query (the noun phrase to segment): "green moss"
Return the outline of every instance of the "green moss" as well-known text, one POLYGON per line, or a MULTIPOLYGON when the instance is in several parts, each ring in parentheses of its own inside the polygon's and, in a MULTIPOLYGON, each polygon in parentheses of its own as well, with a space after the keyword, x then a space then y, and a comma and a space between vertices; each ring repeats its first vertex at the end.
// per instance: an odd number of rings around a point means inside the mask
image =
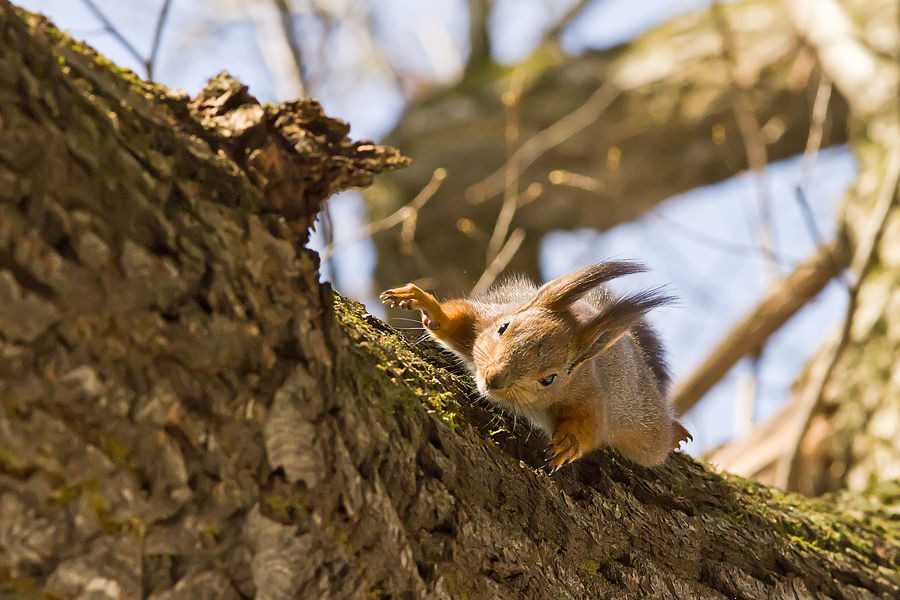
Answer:
POLYGON ((593 575, 597 574, 602 565, 600 562, 594 561, 586 561, 578 564, 576 568, 580 571, 589 574, 593 575))
POLYGON ((346 386, 360 388, 368 398, 383 398, 386 404, 383 409, 412 411, 424 406, 427 411, 434 414, 454 430, 463 422, 461 407, 456 399, 460 393, 470 391, 470 386, 459 378, 423 359, 423 355, 413 350, 405 338, 387 325, 365 312, 363 304, 352 302, 335 293, 335 313, 339 326, 343 329, 346 339, 350 340, 344 356, 358 362, 359 368, 345 368, 346 377, 343 382, 346 386), (375 369, 367 368, 373 358, 375 362, 375 369))

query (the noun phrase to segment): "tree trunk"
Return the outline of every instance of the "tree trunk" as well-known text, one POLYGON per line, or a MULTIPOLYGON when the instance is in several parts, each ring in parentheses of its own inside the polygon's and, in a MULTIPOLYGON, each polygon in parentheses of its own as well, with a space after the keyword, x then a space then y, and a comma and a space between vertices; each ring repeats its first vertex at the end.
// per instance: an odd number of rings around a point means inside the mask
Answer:
MULTIPOLYGON (((620 47, 568 57, 547 43, 530 60, 509 69, 490 65, 476 72, 469 71, 460 83, 414 100, 385 142, 401 147, 413 160, 412 166, 382 179, 366 197, 373 221, 395 212, 424 187, 437 167, 446 168, 449 174, 437 193, 418 214, 418 231, 429 232, 416 245, 402 242, 398 228, 377 235, 378 262, 376 278, 382 288, 428 276, 439 291, 467 292, 485 268, 488 242, 499 213, 507 176, 505 133, 509 119, 500 98, 521 78, 524 91, 516 107, 522 151, 512 170, 518 173, 518 191, 540 183, 543 192, 535 201, 521 203, 511 226, 525 228, 524 249, 513 259, 511 270, 539 279, 537 246, 545 232, 561 229, 593 228, 601 231, 633 219, 671 196, 732 177, 748 167, 748 151, 756 141, 764 147, 762 161, 783 159, 803 152, 810 132, 811 114, 821 75, 816 56, 802 41, 779 0, 744 0, 710 11, 680 17, 620 47), (740 119, 747 120, 757 139, 741 128, 740 119)), ((831 94, 823 145, 846 142, 847 104, 840 93, 831 94)))
POLYGON ((0 2, 0 462, 0 569, 2 594, 18 598, 560 598, 766 598, 779 597, 896 598, 900 591, 900 531, 888 503, 850 497, 813 503, 712 471, 680 454, 661 467, 644 470, 611 451, 598 453, 551 478, 532 468, 543 442, 469 401, 473 389, 429 346, 412 343, 319 283, 317 256, 303 246, 320 203, 335 190, 368 184, 375 173, 405 164, 394 150, 346 140, 347 126, 324 116, 316 103, 304 101, 264 108, 228 76, 219 76, 193 101, 134 78, 36 18, 0 2))

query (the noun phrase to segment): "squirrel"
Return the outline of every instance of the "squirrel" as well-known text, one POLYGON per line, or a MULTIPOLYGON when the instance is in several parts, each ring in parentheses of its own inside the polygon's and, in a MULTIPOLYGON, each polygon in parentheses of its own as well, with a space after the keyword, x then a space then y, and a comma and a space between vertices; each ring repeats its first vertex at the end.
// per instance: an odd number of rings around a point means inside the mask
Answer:
POLYGON ((643 318, 649 310, 669 303, 674 299, 655 289, 617 297, 603 285, 608 280, 647 270, 641 263, 620 261, 598 263, 566 274, 539 287, 526 278, 515 277, 497 285, 483 295, 441 302, 412 283, 382 292, 380 300, 394 307, 421 311, 423 324, 429 335, 457 355, 470 368, 480 393, 513 413, 523 417, 551 438, 546 453, 551 473, 607 443, 644 467, 661 464, 670 452, 693 437, 675 418, 668 396, 670 377, 659 338, 643 318))

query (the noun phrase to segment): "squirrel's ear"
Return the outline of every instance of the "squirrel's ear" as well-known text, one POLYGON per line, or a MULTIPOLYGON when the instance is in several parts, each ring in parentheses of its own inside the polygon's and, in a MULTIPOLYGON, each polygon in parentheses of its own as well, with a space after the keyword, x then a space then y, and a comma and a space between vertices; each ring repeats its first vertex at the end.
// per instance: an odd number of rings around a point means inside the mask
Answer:
POLYGON ((610 280, 627 275, 645 271, 645 267, 640 263, 624 261, 615 261, 595 264, 569 273, 559 277, 541 286, 535 295, 524 308, 542 306, 554 311, 558 311, 566 309, 592 289, 610 280))
POLYGON ((570 374, 580 364, 605 351, 617 341, 648 312, 654 308, 673 303, 674 297, 663 294, 661 288, 657 288, 616 299, 605 307, 576 333, 574 341, 574 357, 567 369, 570 374))

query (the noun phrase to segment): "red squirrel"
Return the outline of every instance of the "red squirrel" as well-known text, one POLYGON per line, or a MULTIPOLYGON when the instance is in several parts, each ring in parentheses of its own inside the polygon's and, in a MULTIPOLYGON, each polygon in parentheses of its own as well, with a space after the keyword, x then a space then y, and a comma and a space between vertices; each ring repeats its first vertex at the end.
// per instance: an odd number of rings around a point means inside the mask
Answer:
POLYGON ((549 435, 548 464, 552 473, 603 444, 611 444, 631 459, 647 467, 662 464, 669 452, 693 437, 676 419, 668 398, 670 377, 659 338, 642 317, 650 310, 673 301, 657 289, 619 297, 602 285, 612 279, 646 270, 640 263, 621 261, 595 264, 559 277, 539 287, 525 278, 513 278, 493 287, 483 295, 441 302, 412 283, 385 291, 380 296, 381 301, 405 309, 421 311, 426 332, 466 362, 481 393, 549 435))

